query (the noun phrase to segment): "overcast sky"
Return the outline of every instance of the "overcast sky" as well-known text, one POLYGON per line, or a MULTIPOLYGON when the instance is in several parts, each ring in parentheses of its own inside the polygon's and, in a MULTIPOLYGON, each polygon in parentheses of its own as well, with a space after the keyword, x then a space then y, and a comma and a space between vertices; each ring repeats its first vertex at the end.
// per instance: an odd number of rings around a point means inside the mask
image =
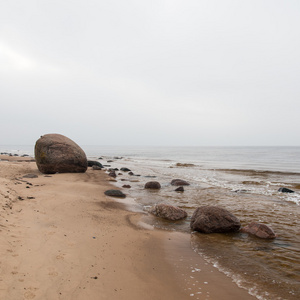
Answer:
POLYGON ((0 136, 0 145, 13 144, 34 144, 40 135, 48 133, 62 133, 81 145, 160 145, 164 146, 267 145, 300 145, 300 1, 278 0, 227 1, 199 0, 111 0, 107 1, 95 0, 48 0, 0 0, 0 97, 1 101, 0 136))

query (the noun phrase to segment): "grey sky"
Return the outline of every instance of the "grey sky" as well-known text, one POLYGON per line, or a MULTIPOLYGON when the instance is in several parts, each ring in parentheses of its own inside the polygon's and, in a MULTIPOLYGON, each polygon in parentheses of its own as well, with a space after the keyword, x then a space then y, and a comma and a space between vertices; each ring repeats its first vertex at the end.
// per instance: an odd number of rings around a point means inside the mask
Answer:
POLYGON ((80 144, 123 145, 299 145, 300 111, 300 1, 263 1, 191 0, 111 1, 81 1, 1 0, 0 5, 0 93, 1 104, 0 144, 34 144, 39 136, 46 133, 60 133, 68 136, 80 144))

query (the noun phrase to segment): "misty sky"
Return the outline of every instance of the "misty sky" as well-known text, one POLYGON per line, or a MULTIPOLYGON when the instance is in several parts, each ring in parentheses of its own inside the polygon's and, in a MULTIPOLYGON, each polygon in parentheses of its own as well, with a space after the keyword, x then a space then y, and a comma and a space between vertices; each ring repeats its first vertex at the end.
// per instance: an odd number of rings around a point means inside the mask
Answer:
POLYGON ((62 133, 82 145, 160 145, 164 146, 269 145, 300 145, 299 133, 300 117, 300 1, 254 0, 247 1, 157 0, 112 0, 108 1, 94 0, 48 0, 1 0, 0 5, 0 94, 1 103, 0 145, 13 144, 34 144, 40 135, 48 133, 62 133))

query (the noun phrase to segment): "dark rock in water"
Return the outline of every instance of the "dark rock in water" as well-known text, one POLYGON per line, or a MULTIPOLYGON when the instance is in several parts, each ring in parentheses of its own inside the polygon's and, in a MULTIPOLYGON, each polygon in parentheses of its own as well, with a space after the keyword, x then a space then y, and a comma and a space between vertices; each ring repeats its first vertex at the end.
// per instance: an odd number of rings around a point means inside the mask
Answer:
POLYGON ((134 176, 133 175, 135 174, 131 171, 127 173, 129 174, 128 175, 134 176))
POLYGON ((125 198, 126 196, 122 191, 118 190, 110 189, 112 190, 108 190, 103 193, 108 196, 121 198, 125 198))
POLYGON ((184 188, 181 186, 177 188, 174 190, 177 192, 184 192, 184 188))
POLYGON ((107 174, 111 177, 112 177, 116 178, 117 176, 115 171, 113 170, 112 170, 107 174))
POLYGON ((218 233, 235 232, 239 230, 241 225, 239 220, 231 213, 225 209, 215 206, 203 206, 197 208, 193 214, 190 225, 191 229, 203 233, 218 233))
POLYGON ((250 224, 242 228, 241 228, 240 232, 251 234, 256 236, 257 237, 267 239, 272 239, 276 238, 276 234, 274 232, 271 228, 264 224, 253 222, 250 223, 250 224))
POLYGON ((150 175, 147 175, 143 177, 147 178, 156 178, 156 176, 150 175))
POLYGON ((103 166, 100 162, 96 161, 94 161, 88 160, 88 167, 93 167, 95 165, 101 168, 103 168, 103 166))
POLYGON ((62 135, 58 134, 47 134, 40 137, 37 141, 35 145, 35 157, 37 166, 40 172, 45 174, 64 173, 76 173, 85 172, 87 169, 87 160, 86 156, 84 152, 75 142, 68 138, 62 135))
POLYGON ((113 160, 107 160, 107 163, 109 163, 113 162, 113 160))
POLYGON ((122 167, 120 170, 124 172, 128 172, 131 171, 131 170, 125 167, 122 167))
POLYGON ((29 155, 28 154, 24 154, 20 157, 29 157, 29 155))
POLYGON ((282 187, 278 189, 278 192, 287 193, 294 193, 294 191, 290 189, 282 187))
POLYGON ((190 185, 188 182, 180 179, 175 179, 171 181, 171 185, 178 186, 183 186, 190 185))
POLYGON ((94 170, 102 170, 102 168, 97 165, 93 165, 92 168, 94 170))
POLYGON ((160 189, 161 187, 160 183, 156 181, 149 181, 151 182, 147 182, 144 187, 146 189, 160 189))
POLYGON ((24 178, 38 178, 38 175, 34 174, 27 174, 22 177, 24 178))
POLYGON ((115 168, 112 170, 119 171, 119 169, 117 168, 115 168))
POLYGON ((187 217, 187 212, 182 209, 174 206, 163 204, 158 204, 154 206, 149 210, 150 213, 155 215, 155 216, 170 220, 174 221, 183 219, 187 217))
POLYGON ((126 188, 131 188, 131 186, 129 185, 124 185, 121 187, 126 188))

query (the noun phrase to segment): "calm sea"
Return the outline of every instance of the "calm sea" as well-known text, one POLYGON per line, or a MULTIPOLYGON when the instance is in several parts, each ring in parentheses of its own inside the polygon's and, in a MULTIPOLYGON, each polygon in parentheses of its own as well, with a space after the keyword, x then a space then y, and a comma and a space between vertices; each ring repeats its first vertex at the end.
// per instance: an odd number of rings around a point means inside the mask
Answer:
MULTIPOLYGON (((116 185, 120 187, 124 184, 131 184, 131 189, 125 191, 128 199, 133 199, 136 207, 144 209, 156 203, 165 203, 178 206, 185 209, 190 216, 184 221, 172 223, 149 216, 144 220, 159 228, 189 232, 189 222, 195 208, 202 205, 216 205, 226 208, 239 218, 243 226, 253 221, 264 223, 271 227, 278 236, 273 240, 264 240, 240 233, 232 234, 215 234, 207 235, 196 233, 191 233, 191 244, 194 250, 220 270, 232 278, 239 286, 244 288, 259 299, 300 299, 300 147, 141 147, 134 147, 82 146, 89 158, 98 160, 103 164, 114 168, 129 167, 136 176, 131 176, 126 173, 119 175, 116 185), (190 182, 183 193, 177 193, 170 184, 171 180, 177 178, 181 178, 190 182), (161 182, 162 189, 158 191, 149 191, 144 189, 144 184, 152 179, 161 182), (291 194, 278 192, 279 187, 286 187, 296 192, 291 194)), ((0 152, 6 151, 21 154, 33 154, 33 147, 23 146, 1 146, 0 152)))

